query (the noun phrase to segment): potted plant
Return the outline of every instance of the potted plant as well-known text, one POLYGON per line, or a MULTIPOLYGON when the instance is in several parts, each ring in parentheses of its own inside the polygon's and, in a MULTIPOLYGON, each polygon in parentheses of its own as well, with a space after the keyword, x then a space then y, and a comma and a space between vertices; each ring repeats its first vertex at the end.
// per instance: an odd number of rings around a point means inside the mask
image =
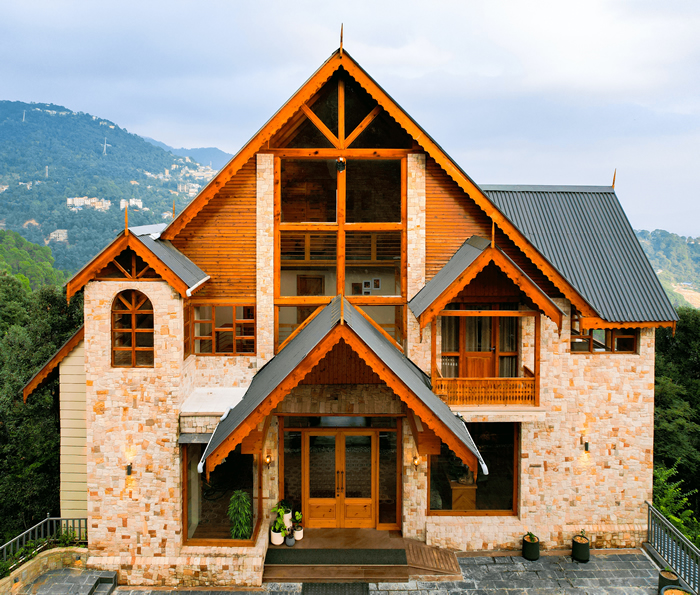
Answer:
POLYGON ((294 532, 292 527, 289 527, 285 529, 286 533, 285 538, 285 542, 286 546, 291 547, 295 546, 295 539, 294 532))
POLYGON ((292 510, 284 500, 283 500, 278 503, 278 507, 282 510, 283 519, 286 528, 292 527, 292 510))
POLYGON ((534 561, 539 559, 540 555, 539 547, 540 543, 539 538, 529 531, 527 534, 523 536, 522 547, 522 556, 527 560, 534 561))
POLYGON ((679 577, 670 567, 666 566, 665 568, 659 571, 658 586, 658 592, 661 593, 662 589, 667 586, 672 585, 680 586, 680 581, 679 577))
POLYGON ((294 523, 293 527, 294 531, 294 537, 297 541, 303 539, 302 513, 298 510, 294 515, 294 523))
POLYGON ((581 530, 580 534, 575 535, 572 540, 572 558, 577 561, 585 563, 590 560, 590 543, 588 537, 586 537, 584 530, 581 530))
POLYGON ((251 498, 249 493, 243 490, 235 490, 231 496, 227 513, 227 515, 231 522, 231 539, 249 539, 252 532, 252 520, 253 518, 251 498))
POLYGON ((278 515, 275 519, 271 528, 271 541, 272 545, 282 545, 284 542, 284 536, 286 529, 282 517, 278 515))
POLYGON ((692 591, 678 585, 669 585, 664 587, 663 587, 660 593, 664 595, 692 595, 692 591))

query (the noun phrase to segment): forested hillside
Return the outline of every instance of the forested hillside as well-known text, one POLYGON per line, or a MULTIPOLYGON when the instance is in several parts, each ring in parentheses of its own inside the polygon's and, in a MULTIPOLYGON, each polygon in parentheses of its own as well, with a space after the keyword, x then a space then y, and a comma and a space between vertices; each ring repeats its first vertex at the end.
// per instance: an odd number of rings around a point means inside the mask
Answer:
POLYGON ((124 211, 120 209, 120 200, 141 200, 129 208, 129 224, 136 225, 165 221, 174 208, 179 212, 190 200, 189 185, 204 185, 207 181, 197 176, 199 166, 187 158, 175 156, 106 120, 57 105, 0 101, 0 229, 14 230, 36 244, 50 243, 58 268, 75 272, 92 257, 124 227, 124 211), (67 198, 84 197, 111 201, 110 207, 101 209, 79 204, 71 209, 67 198), (56 230, 67 230, 67 241, 51 239, 49 234, 56 230))
POLYGON ((50 381, 36 391, 25 405, 22 400, 22 387, 33 375, 82 324, 82 293, 67 304, 64 291, 59 285, 63 280, 62 272, 51 269, 52 256, 49 248, 28 243, 12 232, 0 232, 0 542, 15 536, 45 517, 47 513, 59 514, 59 439, 60 423, 57 380, 50 381))
POLYGON ((656 230, 652 232, 637 229, 636 234, 655 271, 675 307, 692 305, 677 291, 682 287, 700 292, 700 238, 680 236, 663 230, 656 230))
POLYGON ((224 167, 233 156, 233 155, 214 147, 198 148, 187 149, 185 148, 174 148, 164 143, 148 137, 142 137, 148 142, 174 154, 183 157, 188 156, 197 162, 205 165, 209 165, 215 170, 219 170, 224 167))

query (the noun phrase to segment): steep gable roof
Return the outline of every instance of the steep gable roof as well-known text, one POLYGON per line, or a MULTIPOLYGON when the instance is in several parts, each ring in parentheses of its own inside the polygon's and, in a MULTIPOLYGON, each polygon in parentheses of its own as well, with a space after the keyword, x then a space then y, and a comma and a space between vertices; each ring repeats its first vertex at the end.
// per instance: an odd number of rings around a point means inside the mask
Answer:
MULTIPOLYGON (((431 391, 429 378, 385 337, 359 312, 344 298, 338 296, 315 316, 313 320, 292 339, 282 351, 271 359, 254 377, 243 399, 222 417, 203 454, 199 468, 202 473, 206 462, 221 446, 226 446, 227 452, 218 453, 222 459, 245 435, 239 435, 237 439, 227 443, 230 437, 242 427, 256 425, 277 403, 263 405, 273 394, 299 367, 336 329, 347 329, 340 338, 358 340, 381 362, 383 370, 378 365, 374 370, 385 380, 389 375, 399 380, 416 398, 411 407, 418 406, 417 415, 427 412, 425 423, 464 460, 466 454, 480 464, 485 474, 489 472, 463 421, 455 415, 445 403, 431 391)), ((292 387, 296 385, 304 376, 298 376, 292 387)), ((324 353, 315 355, 314 361, 321 358, 324 353)), ((284 395, 278 395, 280 401, 284 395)))
POLYGON ((341 68, 360 84, 367 93, 419 144, 468 195, 518 246, 584 315, 595 316, 595 312, 552 264, 546 260, 520 231, 483 192, 479 187, 412 117, 403 110, 346 51, 337 50, 272 117, 168 226, 162 233, 163 239, 173 239, 244 165, 259 151, 264 150, 265 143, 288 122, 323 85, 341 68))
POLYGON ((482 185, 484 192, 544 257, 556 267, 606 322, 627 322, 670 323, 679 319, 639 243, 612 187, 584 186, 528 186, 482 185))
POLYGON ((132 249, 183 297, 190 296, 192 292, 208 280, 209 276, 177 249, 168 241, 160 239, 160 234, 165 227, 165 223, 128 228, 129 233, 121 232, 117 238, 79 271, 66 283, 68 300, 90 281, 95 278, 106 265, 127 248, 132 249))

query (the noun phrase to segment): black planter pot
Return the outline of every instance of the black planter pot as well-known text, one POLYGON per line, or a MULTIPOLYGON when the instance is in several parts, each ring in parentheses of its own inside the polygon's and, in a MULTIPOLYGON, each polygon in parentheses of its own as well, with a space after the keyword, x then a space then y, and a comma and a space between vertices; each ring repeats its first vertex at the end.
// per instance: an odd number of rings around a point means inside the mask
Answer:
POLYGON ((658 593, 661 593, 663 588, 667 586, 676 586, 680 585, 680 581, 678 576, 672 571, 665 572, 663 570, 659 572, 658 585, 658 593), (675 579, 668 576, 664 576, 664 574, 671 574, 675 579))
POLYGON ((681 586, 677 585, 668 585, 664 587, 663 587, 660 593, 663 594, 667 593, 672 590, 676 590, 681 592, 682 593, 686 593, 690 595, 692 595, 692 591, 689 590, 681 586))
POLYGON ((526 560, 533 561, 538 560, 540 556, 540 543, 539 538, 535 538, 535 541, 528 541, 524 535, 522 542, 522 555, 526 560))
POLYGON ((588 538, 581 535, 576 535, 572 540, 572 558, 577 561, 585 563, 590 560, 590 543, 588 538))

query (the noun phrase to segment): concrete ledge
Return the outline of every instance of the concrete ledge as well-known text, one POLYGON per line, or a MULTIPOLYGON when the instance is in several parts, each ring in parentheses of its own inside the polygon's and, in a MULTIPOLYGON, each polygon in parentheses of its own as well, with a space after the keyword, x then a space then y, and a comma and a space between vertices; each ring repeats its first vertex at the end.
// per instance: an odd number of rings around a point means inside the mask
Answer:
POLYGON ((452 406, 451 411, 458 413, 468 422, 479 422, 484 421, 495 422, 538 422, 545 421, 548 410, 542 407, 509 406, 507 405, 500 406, 487 405, 483 406, 452 406))
POLYGON ((85 568, 88 555, 88 548, 74 547, 67 547, 63 548, 53 548, 41 552, 34 558, 13 571, 9 576, 0 580, 0 595, 18 593, 22 587, 32 582, 39 576, 50 570, 55 570, 68 567, 79 568, 85 568))

